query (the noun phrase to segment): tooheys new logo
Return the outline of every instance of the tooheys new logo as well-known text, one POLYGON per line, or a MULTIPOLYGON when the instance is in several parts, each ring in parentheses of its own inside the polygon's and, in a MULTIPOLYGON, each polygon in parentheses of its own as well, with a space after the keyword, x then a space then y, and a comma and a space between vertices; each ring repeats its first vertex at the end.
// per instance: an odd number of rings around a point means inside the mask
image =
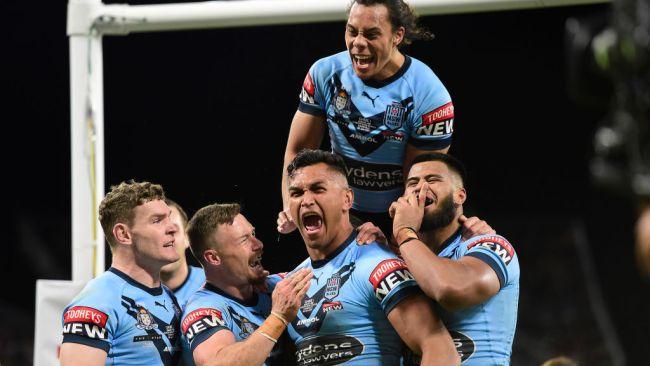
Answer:
MULTIPOLYGON (((355 268, 355 263, 353 262, 342 267, 331 275, 325 283, 311 296, 305 295, 296 318, 292 321, 291 326, 300 336, 305 337, 318 333, 324 321, 327 314, 331 309, 324 305, 325 301, 334 299, 339 294, 339 290, 348 280, 352 274, 355 268), (324 297, 327 291, 329 298, 324 297)), ((312 288, 315 284, 314 279, 312 279, 312 288)))
POLYGON ((183 320, 181 324, 181 330, 190 343, 191 343, 195 336, 208 329, 219 327, 225 327, 225 323, 221 311, 210 308, 199 308, 189 313, 183 320))
POLYGON ((450 102, 432 111, 427 113, 422 116, 421 127, 417 128, 416 135, 437 136, 441 136, 453 134, 454 108, 452 102, 450 102))
POLYGON ((505 238, 497 236, 491 236, 482 238, 475 242, 468 245, 468 250, 475 247, 481 247, 489 250, 493 252, 498 255, 505 265, 508 265, 512 259, 514 255, 514 249, 512 246, 505 238))
POLYGON ((346 166, 346 171, 349 183, 351 187, 372 191, 385 191, 403 187, 404 180, 403 177, 402 167, 398 165, 382 164, 375 164, 364 162, 360 162, 342 156, 346 166))
POLYGON ((68 334, 81 335, 89 338, 107 340, 106 325, 108 318, 107 314, 91 307, 79 306, 75 306, 68 309, 64 315, 63 335, 68 334))
POLYGON ((296 359, 298 366, 316 365, 325 366, 342 364, 361 354, 364 350, 364 346, 357 338, 343 335, 334 335, 330 336, 314 337, 302 341, 297 344, 296 359))
POLYGON ((304 103, 311 104, 315 104, 314 94, 315 92, 315 88, 310 73, 307 74, 304 80, 302 89, 299 98, 304 103))
POLYGON ((401 284, 407 281, 414 281, 414 278, 403 261, 396 259, 388 259, 379 263, 371 273, 369 280, 373 286, 376 297, 381 303, 390 292, 401 284))

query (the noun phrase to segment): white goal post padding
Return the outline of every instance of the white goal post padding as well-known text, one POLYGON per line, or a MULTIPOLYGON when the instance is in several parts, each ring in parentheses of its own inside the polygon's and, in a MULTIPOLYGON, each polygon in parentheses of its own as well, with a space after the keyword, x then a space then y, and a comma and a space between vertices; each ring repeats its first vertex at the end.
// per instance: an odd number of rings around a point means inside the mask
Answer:
POLYGON ((84 281, 42 280, 37 280, 36 285, 36 312, 34 346, 34 365, 51 366, 59 365, 58 350, 62 340, 62 319, 63 311, 69 302, 82 290, 85 283, 84 281))

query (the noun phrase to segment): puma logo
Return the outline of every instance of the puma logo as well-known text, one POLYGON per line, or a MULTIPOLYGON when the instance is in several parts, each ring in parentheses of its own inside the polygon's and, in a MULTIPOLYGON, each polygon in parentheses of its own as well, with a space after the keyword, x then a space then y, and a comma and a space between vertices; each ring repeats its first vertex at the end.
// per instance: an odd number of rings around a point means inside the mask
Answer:
POLYGON ((361 95, 371 100, 374 109, 375 105, 375 100, 380 96, 378 95, 373 98, 365 91, 363 91, 361 95))
POLYGON ((165 306, 166 301, 164 299, 162 304, 157 301, 154 302, 155 306, 159 306, 164 308, 167 312, 166 304, 165 306))

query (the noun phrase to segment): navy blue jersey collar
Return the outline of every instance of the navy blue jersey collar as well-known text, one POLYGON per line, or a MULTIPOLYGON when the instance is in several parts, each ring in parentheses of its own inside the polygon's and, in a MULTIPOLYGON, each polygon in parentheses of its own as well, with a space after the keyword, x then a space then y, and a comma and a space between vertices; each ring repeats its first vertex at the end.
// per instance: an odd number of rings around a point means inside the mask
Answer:
POLYGON ((148 293, 154 296, 160 296, 163 292, 162 286, 151 288, 144 285, 138 282, 123 272, 113 267, 111 267, 107 270, 121 278, 131 285, 135 287, 139 288, 148 293))
POLYGON ((405 59, 403 64, 397 72, 393 75, 386 79, 379 81, 371 79, 369 80, 362 80, 365 85, 375 88, 380 88, 386 86, 390 84, 401 77, 408 69, 411 64, 411 59, 408 55, 404 55, 405 59))
POLYGON ((351 233, 347 239, 333 252, 329 254, 326 258, 319 260, 311 260, 312 269, 313 268, 317 269, 322 267, 338 255, 345 249, 349 246, 356 237, 356 230, 353 229, 351 233))
POLYGON ((188 266, 188 272, 186 277, 182 283, 177 287, 171 290, 175 293, 179 290, 183 288, 184 285, 188 282, 190 278, 192 273, 192 269, 190 265, 188 263, 187 268, 188 266))
POLYGON ((460 228, 442 243, 442 244, 435 252, 436 255, 440 254, 441 252, 455 241, 461 236, 462 227, 460 227, 460 228))
POLYGON ((258 294, 254 292, 252 297, 245 301, 239 299, 232 296, 216 286, 206 281, 204 288, 207 290, 211 291, 229 299, 247 307, 253 307, 257 305, 258 301, 258 294))

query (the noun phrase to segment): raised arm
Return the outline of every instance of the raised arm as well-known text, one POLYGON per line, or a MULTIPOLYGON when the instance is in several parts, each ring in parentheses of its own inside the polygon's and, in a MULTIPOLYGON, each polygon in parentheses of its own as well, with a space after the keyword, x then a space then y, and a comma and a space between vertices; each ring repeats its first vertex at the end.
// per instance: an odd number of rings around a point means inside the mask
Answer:
MULTIPOLYGON (((412 240, 399 247, 400 252, 409 269, 424 292, 447 310, 456 310, 473 306, 484 302, 497 293, 500 288, 500 283, 495 271, 483 261, 474 257, 468 256, 463 257, 457 261, 439 257, 419 240, 412 240)), ((396 241, 401 242, 399 236, 396 241)))
POLYGON ((284 156, 281 185, 283 205, 283 209, 278 216, 278 231, 285 234, 295 230, 296 227, 289 215, 288 208, 288 196, 286 170, 288 165, 292 161, 299 151, 306 148, 311 149, 315 149, 320 147, 326 129, 325 118, 322 116, 317 116, 302 112, 297 110, 292 121, 284 156))
POLYGON ((460 359, 450 335, 440 319, 435 313, 429 300, 421 294, 417 294, 408 297, 397 304, 388 314, 388 319, 402 339, 413 352, 421 356, 421 365, 460 365, 460 359))
POLYGON ((276 286, 272 294, 272 309, 271 313, 257 330, 250 335, 246 340, 237 342, 232 332, 226 329, 219 330, 197 346, 193 351, 192 355, 197 366, 230 365, 262 365, 265 361, 289 322, 295 318, 302 299, 309 287, 312 275, 310 270, 301 270, 292 276, 280 281, 276 286))
POLYGON ((479 258, 470 256, 465 256, 456 261, 439 257, 419 239, 412 229, 418 230, 422 219, 428 184, 424 183, 417 196, 401 197, 391 205, 390 212, 394 219, 393 228, 396 241, 403 259, 423 291, 446 309, 455 310, 476 305, 485 301, 498 292, 502 285, 495 269, 479 258))

